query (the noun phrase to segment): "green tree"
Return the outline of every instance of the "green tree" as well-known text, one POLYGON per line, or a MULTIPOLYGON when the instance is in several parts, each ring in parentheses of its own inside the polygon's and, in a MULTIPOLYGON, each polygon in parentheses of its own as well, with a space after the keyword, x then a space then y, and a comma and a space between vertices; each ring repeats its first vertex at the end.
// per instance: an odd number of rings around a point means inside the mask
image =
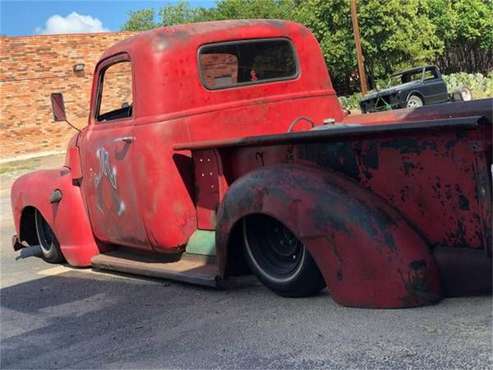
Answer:
POLYGON ((166 26, 178 24, 199 22, 200 21, 205 21, 215 19, 211 13, 212 11, 208 9, 200 7, 192 7, 188 2, 184 1, 180 1, 175 4, 169 4, 163 7, 159 12, 162 26, 166 26))
POLYGON ((153 9, 141 9, 143 10, 133 11, 129 12, 129 17, 122 27, 122 31, 143 31, 158 27, 160 25, 155 22, 155 13, 153 9))
MULTIPOLYGON (((427 16, 428 10, 427 0, 388 0, 384 2, 377 0, 364 0, 359 2, 358 9, 362 43, 366 64, 372 72, 374 78, 379 79, 384 78, 394 71, 414 65, 433 61, 438 53, 442 50, 443 44, 435 34, 435 26, 427 16)), ((356 69, 356 63, 355 50, 350 12, 350 2, 346 0, 308 0, 299 7, 295 18, 309 27, 314 33, 320 42, 337 90, 341 92, 348 93, 358 86, 352 78, 356 69)))
POLYGON ((429 12, 429 17, 436 27, 436 34, 444 43, 444 49, 436 60, 442 70, 448 73, 455 72, 466 72, 473 73, 478 72, 487 73, 493 69, 493 1, 489 0, 428 0, 430 5, 429 12))
POLYGON ((443 49, 443 44, 435 33, 435 26, 427 16, 428 7, 427 0, 389 0, 385 2, 373 0, 362 2, 360 20, 362 29, 363 47, 369 63, 377 77, 383 77, 399 69, 433 61, 438 53, 443 49))
POLYGON ((292 19, 297 2, 294 0, 219 0, 216 4, 216 6, 212 12, 215 19, 292 19))
POLYGON ((334 84, 338 91, 345 90, 349 93, 350 81, 351 73, 356 69, 356 61, 350 14, 349 0, 307 0, 298 8, 294 16, 296 20, 306 25, 314 34, 320 43, 324 55, 334 84))
POLYGON ((127 20, 122 27, 122 31, 143 31, 158 27, 186 23, 190 23, 215 19, 213 14, 213 10, 199 7, 191 7, 189 3, 185 1, 178 1, 177 3, 165 5, 157 13, 152 9, 144 9, 130 12, 127 20))
POLYGON ((123 25, 122 30, 129 31, 147 30, 155 27, 166 26, 185 23, 191 23, 203 21, 233 19, 267 18, 276 19, 291 19, 294 11, 296 2, 295 0, 218 0, 215 7, 209 8, 197 7, 193 7, 186 1, 179 1, 173 4, 169 4, 160 9, 158 13, 159 21, 155 21, 156 16, 154 10, 150 9, 146 9, 130 12, 127 22, 123 25))

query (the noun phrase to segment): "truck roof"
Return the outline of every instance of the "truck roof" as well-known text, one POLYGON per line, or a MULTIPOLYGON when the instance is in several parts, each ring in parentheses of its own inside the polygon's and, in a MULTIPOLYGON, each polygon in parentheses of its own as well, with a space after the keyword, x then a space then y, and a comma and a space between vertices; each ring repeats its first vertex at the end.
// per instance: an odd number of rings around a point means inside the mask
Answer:
POLYGON ((170 50, 179 48, 186 44, 202 44, 252 38, 258 38, 260 34, 264 37, 288 37, 300 32, 311 33, 303 25, 289 21, 266 19, 246 19, 244 20, 227 20, 219 21, 201 22, 162 27, 142 32, 132 37, 117 43, 105 51, 101 59, 111 56, 120 52, 128 52, 129 50, 138 48, 142 52, 148 50, 158 53, 165 50, 170 50))
POLYGON ((153 119, 171 119, 192 114, 198 114, 204 110, 222 110, 233 104, 242 104, 277 96, 288 96, 300 98, 316 95, 335 95, 319 45, 312 33, 304 26, 294 22, 278 20, 229 20, 178 25, 145 31, 118 43, 106 50, 96 68, 107 58, 120 54, 127 54, 132 64, 136 101, 134 100, 134 113, 136 117, 153 117, 153 119), (277 38, 288 39, 294 47, 300 71, 298 77, 290 80, 224 89, 208 90, 201 81, 198 65, 199 48, 206 44, 258 39, 275 39, 277 38))

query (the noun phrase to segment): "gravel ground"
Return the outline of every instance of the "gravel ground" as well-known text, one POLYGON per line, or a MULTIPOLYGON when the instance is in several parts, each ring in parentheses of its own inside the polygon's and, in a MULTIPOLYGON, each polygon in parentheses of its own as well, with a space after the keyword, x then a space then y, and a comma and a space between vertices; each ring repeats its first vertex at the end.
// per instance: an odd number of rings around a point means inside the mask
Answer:
MULTIPOLYGON (((1 174, 0 204, 1 208, 0 289, 0 365, 2 369, 25 368, 179 368, 187 369, 206 368, 390 368, 446 369, 459 368, 492 368, 492 301, 490 296, 448 299, 435 306, 400 310, 370 310, 339 307, 325 291, 316 297, 305 299, 287 299, 276 296, 254 281, 237 290, 219 291, 181 284, 47 264, 34 257, 17 260, 10 246, 10 238, 14 231, 9 210, 8 187, 13 177, 10 172, 1 174)), ((43 167, 53 162, 43 160, 35 165, 43 167)))

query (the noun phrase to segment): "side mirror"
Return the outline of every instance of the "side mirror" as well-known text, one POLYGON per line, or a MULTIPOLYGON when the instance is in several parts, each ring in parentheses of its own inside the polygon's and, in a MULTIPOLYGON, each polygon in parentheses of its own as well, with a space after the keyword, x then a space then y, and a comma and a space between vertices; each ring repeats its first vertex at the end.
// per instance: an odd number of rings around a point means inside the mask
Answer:
POLYGON ((66 116, 64 102, 63 94, 61 93, 52 93, 51 96, 51 101, 54 120, 55 122, 62 121, 66 121, 66 116))

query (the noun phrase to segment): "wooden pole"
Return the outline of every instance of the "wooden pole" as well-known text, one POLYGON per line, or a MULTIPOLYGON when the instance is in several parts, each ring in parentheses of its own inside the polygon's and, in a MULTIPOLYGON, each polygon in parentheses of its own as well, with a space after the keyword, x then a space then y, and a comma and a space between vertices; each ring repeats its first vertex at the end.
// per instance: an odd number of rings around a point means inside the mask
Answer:
POLYGON ((357 5, 356 0, 351 0, 351 14, 353 29, 354 39, 356 48, 356 52, 360 85, 361 93, 363 96, 367 94, 367 81, 365 69, 364 64, 364 59, 361 46, 360 34, 358 21, 357 14, 357 5))

